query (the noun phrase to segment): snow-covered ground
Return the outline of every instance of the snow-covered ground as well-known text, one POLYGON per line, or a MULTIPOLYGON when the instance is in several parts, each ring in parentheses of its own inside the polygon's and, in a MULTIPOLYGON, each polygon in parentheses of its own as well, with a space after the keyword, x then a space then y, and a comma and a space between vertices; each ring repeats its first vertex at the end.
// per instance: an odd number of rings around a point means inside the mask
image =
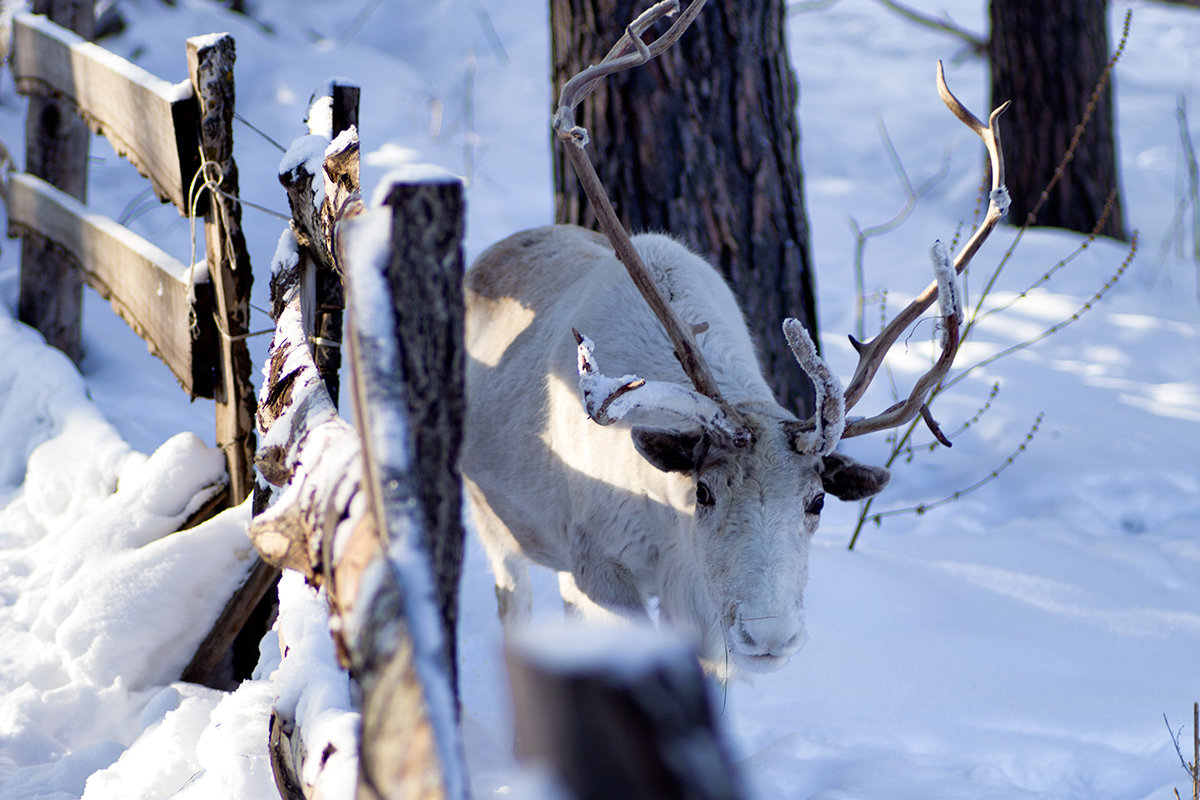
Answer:
MULTIPOLYGON (((1045 415, 1029 447, 998 479, 950 504, 866 526, 854 552, 846 549, 858 507, 831 503, 814 543, 807 596, 809 643, 786 669, 732 684, 717 700, 732 749, 756 798, 1166 798, 1187 782, 1163 715, 1179 730, 1200 694, 1200 306, 1189 226, 1181 249, 1168 242, 1185 187, 1176 106, 1200 107, 1200 11, 1165 4, 1113 2, 1113 29, 1132 6, 1132 36, 1115 76, 1125 213, 1141 244, 1122 280, 1077 321, 1034 346, 975 370, 937 401, 934 411, 948 432, 972 416, 999 383, 990 411, 946 449, 901 462, 874 511, 934 502, 989 475, 1017 448, 1039 415, 1045 415)), ((13 798, 273 797, 274 787, 265 757, 266 714, 278 693, 291 703, 294 677, 278 673, 278 641, 269 635, 257 677, 230 694, 172 682, 245 566, 244 508, 189 532, 163 537, 205 496, 221 467, 212 445, 212 403, 188 403, 167 371, 96 295, 87 295, 82 374, 14 318, 19 247, 9 241, 0 257, 0 682, 0 797, 13 798)), ((116 0, 130 25, 104 45, 173 82, 186 77, 184 38, 219 30, 236 36, 239 115, 278 143, 300 135, 307 96, 325 78, 341 75, 363 86, 361 130, 367 191, 393 166, 434 163, 468 178, 468 258, 508 232, 550 221, 548 43, 545 0, 327 3, 316 0, 258 0, 251 20, 203 0, 116 0)), ((842 334, 854 330, 852 216, 862 228, 889 220, 905 200, 877 128, 882 119, 914 185, 950 166, 902 228, 867 243, 864 265, 868 293, 887 289, 893 310, 928 282, 928 245, 970 221, 979 184, 980 148, 935 96, 934 61, 945 58, 950 86, 978 114, 987 103, 986 65, 946 35, 912 25, 871 0, 845 0, 790 17, 792 54, 800 82, 805 186, 818 274, 823 345, 836 373, 848 376, 854 357, 842 334)), ((475 796, 516 793, 506 694, 490 578, 476 545, 471 546, 463 586, 461 653, 465 738, 475 796)), ((1126 260, 1127 245, 1100 240, 1010 307, 983 320, 958 358, 963 368, 1071 318, 1126 260)), ((100 140, 93 141, 91 200, 185 260, 190 256, 188 223, 142 194, 146 184, 100 140)), ((1002 307, 1078 248, 1083 237, 1055 230, 1026 234, 988 302, 1002 307)), ((287 203, 275 175, 282 152, 241 121, 235 131, 243 198, 280 215, 287 203)), ((250 206, 244 214, 257 279, 256 304, 266 308, 266 271, 284 222, 250 206)), ((0 140, 21 160, 24 106, 6 70, 0 82, 0 140)), ((933 325, 922 323, 891 369, 901 388, 926 364, 933 325)), ((1015 234, 1003 228, 978 257, 967 290, 972 302, 1015 234)), ((983 0, 940 2, 965 27, 984 30, 983 0)), ((889 453, 882 434, 846 443, 851 455, 879 463, 889 453)), ((536 599, 542 613, 557 613, 549 578, 536 599)), ((863 407, 888 403, 883 379, 863 407)), ((296 628, 285 637, 320 640, 319 630, 296 628)), ((266 337, 252 345, 261 363, 266 337)))

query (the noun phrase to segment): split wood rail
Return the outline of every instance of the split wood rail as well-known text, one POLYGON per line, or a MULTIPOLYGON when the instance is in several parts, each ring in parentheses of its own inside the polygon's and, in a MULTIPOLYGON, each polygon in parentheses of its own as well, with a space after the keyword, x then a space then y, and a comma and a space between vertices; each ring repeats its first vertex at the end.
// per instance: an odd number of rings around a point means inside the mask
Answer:
MULTIPOLYGON (((174 85, 90 42, 42 15, 21 12, 14 16, 11 66, 18 90, 31 96, 27 125, 26 172, 9 175, 7 186, 9 235, 23 238, 18 316, 78 362, 80 356, 81 278, 98 291, 168 366, 189 396, 216 400, 216 442, 225 454, 230 479, 226 500, 235 506, 248 497, 253 485, 254 401, 247 345, 251 269, 242 231, 236 166, 232 153, 234 41, 226 34, 187 39, 188 80, 174 85), (156 194, 186 216, 203 216, 206 248, 204 265, 186 265, 121 225, 90 210, 85 204, 88 128, 100 133, 149 180, 156 194)), ((64 3, 37 2, 33 5, 55 11, 64 3)))

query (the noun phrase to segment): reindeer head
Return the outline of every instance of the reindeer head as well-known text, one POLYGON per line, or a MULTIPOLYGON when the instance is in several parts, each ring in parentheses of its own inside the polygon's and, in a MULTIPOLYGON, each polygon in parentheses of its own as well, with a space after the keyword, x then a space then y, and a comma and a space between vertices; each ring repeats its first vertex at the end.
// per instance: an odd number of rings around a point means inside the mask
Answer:
POLYGON ((615 380, 598 373, 591 341, 577 334, 581 390, 589 415, 602 425, 621 420, 634 423, 631 436, 638 453, 659 470, 677 474, 687 483, 692 520, 686 539, 709 602, 714 606, 724 647, 740 667, 760 671, 781 667, 804 641, 803 594, 806 583, 809 542, 817 528, 827 493, 844 500, 858 500, 877 493, 888 483, 888 470, 864 465, 833 451, 844 431, 844 397, 840 384, 817 354, 810 337, 795 320, 788 320, 783 327, 792 351, 817 388, 817 411, 811 420, 802 423, 777 406, 729 408, 689 388, 668 382, 644 381, 631 375, 615 380))
MULTIPOLYGON (((658 469, 679 473, 690 485, 692 514, 687 535, 690 553, 719 622, 721 641, 737 666, 756 671, 779 668, 800 647, 804 638, 803 594, 807 580, 809 543, 817 528, 827 494, 846 500, 857 500, 874 494, 886 485, 889 475, 885 469, 864 465, 840 454, 812 451, 808 437, 793 419, 748 412, 745 419, 753 432, 749 442, 739 447, 706 431, 634 427, 632 436, 639 453, 658 469)), ((662 607, 669 613, 671 604, 664 601, 662 607)))

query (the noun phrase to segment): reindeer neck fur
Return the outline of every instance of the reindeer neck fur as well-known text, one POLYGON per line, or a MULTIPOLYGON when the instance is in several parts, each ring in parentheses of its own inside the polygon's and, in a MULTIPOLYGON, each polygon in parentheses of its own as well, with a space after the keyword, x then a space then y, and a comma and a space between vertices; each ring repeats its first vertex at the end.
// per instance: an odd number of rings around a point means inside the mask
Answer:
MULTIPOLYGON (((647 233, 633 237, 633 242, 652 277, 684 321, 694 327, 698 344, 723 394, 731 404, 771 416, 788 414, 776 402, 762 374, 754 343, 749 336, 742 311, 725 281, 710 264, 679 241, 665 234, 647 233)), ((678 367, 668 344, 665 355, 677 381, 686 385, 688 381, 678 367)))

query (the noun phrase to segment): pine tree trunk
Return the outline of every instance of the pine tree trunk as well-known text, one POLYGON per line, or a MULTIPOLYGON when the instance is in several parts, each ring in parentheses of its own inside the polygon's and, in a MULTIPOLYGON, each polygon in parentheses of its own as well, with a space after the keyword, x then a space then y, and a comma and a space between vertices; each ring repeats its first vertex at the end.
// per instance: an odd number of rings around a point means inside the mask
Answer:
MULTIPOLYGON (((590 154, 623 222, 632 231, 668 231, 707 257, 734 287, 758 344, 765 373, 781 403, 802 416, 812 411, 812 389, 784 344, 779 324, 789 315, 816 331, 815 299, 799 159, 798 90, 787 53, 783 0, 739 4, 734 0, 711 0, 676 46, 650 64, 607 79, 576 112, 576 120, 593 134, 590 154)), ((586 66, 600 61, 631 20, 648 5, 644 0, 550 0, 554 97, 565 81, 586 66)), ((596 227, 594 216, 563 153, 556 143, 555 174, 557 221, 596 227)))
MULTIPOLYGON (((1106 0, 1061 0, 1051 3, 1030 3, 1023 0, 990 0, 991 31, 988 57, 992 68, 992 107, 1008 99, 1013 104, 1001 119, 1008 183, 1013 198, 1009 218, 1013 224, 1023 224, 1050 182, 1080 123, 1110 56, 1107 29, 1106 0)), ((1035 218, 1036 224, 1090 232, 1101 218, 1106 200, 1118 184, 1111 79, 1100 95, 1074 155, 1035 218)), ((1119 194, 1100 233, 1123 240, 1127 238, 1119 194)))

